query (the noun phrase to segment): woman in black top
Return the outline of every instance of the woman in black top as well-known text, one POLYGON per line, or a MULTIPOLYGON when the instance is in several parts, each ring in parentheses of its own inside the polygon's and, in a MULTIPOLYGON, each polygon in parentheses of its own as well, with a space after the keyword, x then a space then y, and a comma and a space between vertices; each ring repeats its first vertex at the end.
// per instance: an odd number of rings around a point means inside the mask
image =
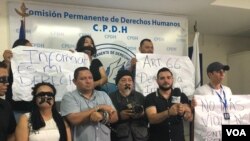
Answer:
POLYGON ((83 52, 87 54, 88 54, 90 61, 91 61, 90 66, 90 71, 92 72, 94 81, 94 85, 96 90, 102 90, 102 86, 106 84, 108 79, 107 78, 107 77, 104 66, 103 65, 99 59, 93 57, 96 53, 96 48, 94 42, 94 41, 91 36, 87 35, 83 36, 78 40, 76 47, 76 51, 79 52, 83 52))

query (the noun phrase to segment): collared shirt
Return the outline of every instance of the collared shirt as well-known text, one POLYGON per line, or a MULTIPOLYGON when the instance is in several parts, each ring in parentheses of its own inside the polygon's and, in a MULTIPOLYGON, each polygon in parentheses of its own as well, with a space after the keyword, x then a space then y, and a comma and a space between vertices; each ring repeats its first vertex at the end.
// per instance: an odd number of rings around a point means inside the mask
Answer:
POLYGON ((6 101, 0 98, 0 141, 5 141, 7 140, 7 136, 13 133, 14 133, 16 125, 16 121, 15 120, 14 115, 11 109, 10 104, 6 101))
MULTIPOLYGON (((184 141, 184 134, 183 117, 181 116, 171 116, 163 121, 163 122, 156 124, 150 124, 149 132, 150 136, 150 141, 184 141)), ((146 96, 145 104, 145 108, 152 107, 150 106, 155 106, 157 110, 157 113, 159 113, 164 111, 169 108, 174 104, 171 102, 172 98, 171 96, 169 99, 165 99, 162 95, 161 96, 158 90, 156 92, 150 93, 150 94, 146 96)), ((184 93, 181 93, 181 103, 189 103, 188 98, 184 93)))
MULTIPOLYGON (((90 109, 102 104, 110 105, 114 107, 109 97, 105 92, 101 91, 94 90, 92 97, 89 100, 84 98, 79 92, 80 91, 76 90, 75 91, 65 94, 61 102, 61 108, 60 106, 62 116, 65 116, 71 113, 76 113, 90 109)), ((73 128, 73 140, 76 141, 110 141, 110 129, 105 125, 101 123, 86 122, 79 125, 74 125, 73 128)))

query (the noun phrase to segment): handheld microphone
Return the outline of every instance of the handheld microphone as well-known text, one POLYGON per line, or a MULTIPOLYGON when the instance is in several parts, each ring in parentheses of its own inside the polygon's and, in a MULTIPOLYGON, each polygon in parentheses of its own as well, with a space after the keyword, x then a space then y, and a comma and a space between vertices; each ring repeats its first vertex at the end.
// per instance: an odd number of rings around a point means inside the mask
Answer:
POLYGON ((175 103, 181 103, 181 90, 178 88, 174 88, 172 94, 172 101, 170 102, 175 103))

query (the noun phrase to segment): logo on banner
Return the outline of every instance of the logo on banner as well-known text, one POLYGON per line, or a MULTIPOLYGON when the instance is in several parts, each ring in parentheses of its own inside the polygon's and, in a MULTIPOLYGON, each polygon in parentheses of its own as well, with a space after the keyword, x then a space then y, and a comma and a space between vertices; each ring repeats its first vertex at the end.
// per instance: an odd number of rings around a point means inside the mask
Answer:
POLYGON ((106 74, 108 78, 108 83, 103 86, 103 89, 108 93, 115 91, 117 89, 115 84, 115 80, 117 73, 120 69, 123 69, 127 62, 131 60, 131 58, 135 57, 135 54, 131 51, 125 47, 120 45, 107 43, 105 44, 100 44, 96 46, 97 51, 96 56, 103 64, 106 70, 106 74))
POLYGON ((247 140, 249 140, 250 130, 250 125, 222 125, 222 141, 232 139, 238 140, 237 139, 244 141, 247 140))

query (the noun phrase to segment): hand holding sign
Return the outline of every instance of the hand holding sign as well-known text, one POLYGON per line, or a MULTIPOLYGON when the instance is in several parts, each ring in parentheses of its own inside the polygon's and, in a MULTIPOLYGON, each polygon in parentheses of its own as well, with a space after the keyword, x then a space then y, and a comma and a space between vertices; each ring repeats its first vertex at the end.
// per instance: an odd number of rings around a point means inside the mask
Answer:
POLYGON ((45 82, 49 82, 55 86, 58 92, 56 99, 58 101, 60 101, 62 97, 67 91, 72 91, 75 87, 73 83, 72 84, 74 70, 78 67, 83 66, 89 67, 90 63, 87 55, 83 53, 72 53, 68 51, 62 50, 49 49, 39 48, 29 48, 20 46, 13 49, 12 48, 13 56, 11 63, 14 81, 12 86, 13 92, 13 100, 17 101, 21 100, 28 101, 32 100, 31 89, 36 83, 44 81, 45 82))

